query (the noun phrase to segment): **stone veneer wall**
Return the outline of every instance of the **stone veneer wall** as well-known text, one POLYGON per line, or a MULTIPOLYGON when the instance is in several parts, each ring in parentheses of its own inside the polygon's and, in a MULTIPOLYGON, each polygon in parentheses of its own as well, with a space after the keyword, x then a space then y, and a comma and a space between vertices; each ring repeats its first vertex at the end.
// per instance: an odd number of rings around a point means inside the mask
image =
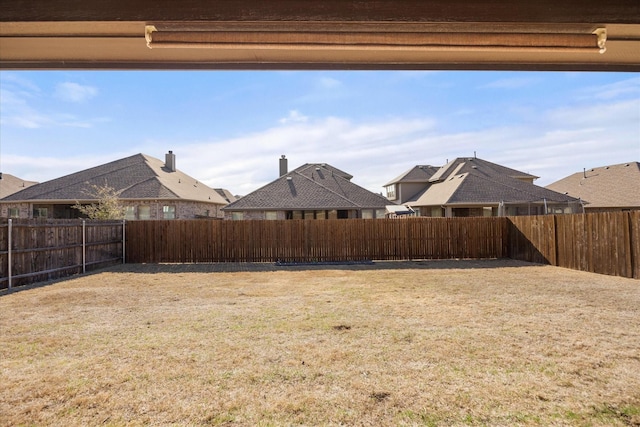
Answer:
MULTIPOLYGON (((243 211, 243 220, 266 220, 266 211, 255 211, 243 211)), ((276 211, 277 217, 276 219, 281 220, 286 220, 286 211, 276 211)), ((223 211, 223 215, 225 220, 232 220, 232 212, 227 212, 223 211)))
POLYGON ((197 217, 207 217, 221 219, 223 218, 223 213, 220 209, 224 206, 202 202, 176 201, 165 201, 153 202, 141 201, 139 202, 134 202, 124 203, 125 206, 135 206, 137 211, 137 207, 142 206, 150 206, 150 219, 163 219, 162 209, 164 205, 176 206, 176 219, 193 219, 197 217))
MULTIPOLYGON (((162 219, 162 207, 165 205, 172 205, 176 207, 176 219, 193 219, 197 217, 207 217, 221 219, 225 217, 221 208, 224 206, 202 202, 176 201, 162 201, 156 202, 140 201, 138 202, 128 201, 123 203, 124 206, 150 206, 150 219, 162 219)), ((6 203, 0 204, 0 217, 7 218, 10 208, 19 208, 19 218, 32 218, 31 203, 17 203, 6 203)), ((53 205, 47 204, 46 206, 50 208, 52 213, 53 205)))
POLYGON ((0 204, 0 217, 4 218, 8 218, 9 208, 19 208, 19 218, 30 218, 30 203, 12 203, 10 204, 0 204))

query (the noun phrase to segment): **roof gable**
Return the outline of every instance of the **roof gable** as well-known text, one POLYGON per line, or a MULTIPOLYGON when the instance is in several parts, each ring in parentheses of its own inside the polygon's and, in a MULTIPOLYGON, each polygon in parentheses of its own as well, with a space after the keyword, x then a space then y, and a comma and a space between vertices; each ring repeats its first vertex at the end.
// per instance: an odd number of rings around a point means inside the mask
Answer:
POLYGON ((545 188, 588 201, 588 208, 606 208, 610 207, 633 208, 640 207, 640 162, 629 162, 608 166, 598 167, 576 173, 550 184, 545 188))

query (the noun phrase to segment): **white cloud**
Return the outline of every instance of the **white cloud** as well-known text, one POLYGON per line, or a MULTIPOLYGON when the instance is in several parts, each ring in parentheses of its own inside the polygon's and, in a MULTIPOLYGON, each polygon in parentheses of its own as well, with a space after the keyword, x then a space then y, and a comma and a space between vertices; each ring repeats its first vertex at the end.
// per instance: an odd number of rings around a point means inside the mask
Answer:
POLYGON ((303 115, 298 111, 297 110, 293 110, 289 112, 288 116, 279 120, 281 124, 306 122, 308 119, 308 117, 303 115))
POLYGON ((604 85, 591 87, 584 89, 582 92, 585 98, 593 98, 603 100, 612 100, 612 99, 629 95, 637 97, 640 96, 640 77, 635 77, 604 85))
POLYGON ((324 88, 330 89, 335 88, 342 86, 342 82, 334 78, 327 77, 325 76, 326 77, 321 77, 319 80, 319 85, 324 88))
POLYGON ((558 108, 548 112, 549 120, 557 126, 563 126, 614 127, 621 124, 631 122, 636 123, 640 123, 640 99, 633 99, 629 100, 612 102, 600 102, 590 103, 579 106, 558 108))
MULTIPOLYGON (((27 79, 10 74, 2 77, 2 85, 0 89, 0 122, 3 126, 27 129, 35 129, 51 127, 65 127, 90 128, 100 122, 109 121, 109 118, 84 118, 58 110, 51 112, 41 105, 43 96, 40 89, 27 79)), ((69 90, 61 90, 59 85, 56 90, 56 96, 75 102, 79 102, 97 94, 97 90, 89 87, 84 87, 70 83, 69 90)))
MULTIPOLYGON (((292 122, 238 138, 220 141, 207 141, 185 145, 173 151, 177 154, 178 168, 212 186, 226 186, 236 194, 246 194, 278 177, 278 160, 283 153, 289 160, 290 170, 305 163, 326 162, 353 174, 355 183, 380 192, 381 179, 386 179, 390 166, 395 164, 402 153, 414 151, 422 144, 418 137, 433 126, 432 119, 414 119, 410 120, 392 119, 386 121, 355 123, 343 118, 328 117, 304 122, 292 122), (373 172, 372 168, 379 171, 369 176, 360 174, 363 168, 373 172)), ((154 141, 151 145, 165 145, 161 142, 154 141)))
POLYGON ((68 82, 57 84, 55 92, 55 96, 60 99, 66 101, 76 103, 82 103, 94 97, 98 94, 98 89, 94 87, 90 86, 81 85, 77 83, 68 82))
POLYGON ((0 86, 5 87, 10 87, 14 90, 28 96, 32 94, 39 94, 41 91, 39 87, 31 81, 15 73, 2 73, 0 76, 0 86))

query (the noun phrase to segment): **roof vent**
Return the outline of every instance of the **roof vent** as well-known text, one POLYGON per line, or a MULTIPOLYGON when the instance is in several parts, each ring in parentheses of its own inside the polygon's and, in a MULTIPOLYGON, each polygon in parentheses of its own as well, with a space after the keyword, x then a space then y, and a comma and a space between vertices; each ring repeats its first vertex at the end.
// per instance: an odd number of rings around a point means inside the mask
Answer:
POLYGON ((290 180, 291 182, 292 178, 291 176, 287 176, 286 178, 289 182, 290 180))
POLYGON ((320 171, 320 167, 316 167, 315 169, 316 171, 320 171))

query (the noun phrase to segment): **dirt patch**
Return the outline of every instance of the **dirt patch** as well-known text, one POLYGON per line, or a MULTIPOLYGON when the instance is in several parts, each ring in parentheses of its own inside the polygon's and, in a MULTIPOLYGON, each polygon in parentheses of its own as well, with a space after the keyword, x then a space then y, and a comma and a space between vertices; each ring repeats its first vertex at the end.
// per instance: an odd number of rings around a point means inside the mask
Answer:
POLYGON ((640 420, 640 281, 504 260, 478 261, 391 262, 349 266, 199 265, 125 265, 77 278, 0 296, 0 425, 367 425, 637 425, 640 420))

